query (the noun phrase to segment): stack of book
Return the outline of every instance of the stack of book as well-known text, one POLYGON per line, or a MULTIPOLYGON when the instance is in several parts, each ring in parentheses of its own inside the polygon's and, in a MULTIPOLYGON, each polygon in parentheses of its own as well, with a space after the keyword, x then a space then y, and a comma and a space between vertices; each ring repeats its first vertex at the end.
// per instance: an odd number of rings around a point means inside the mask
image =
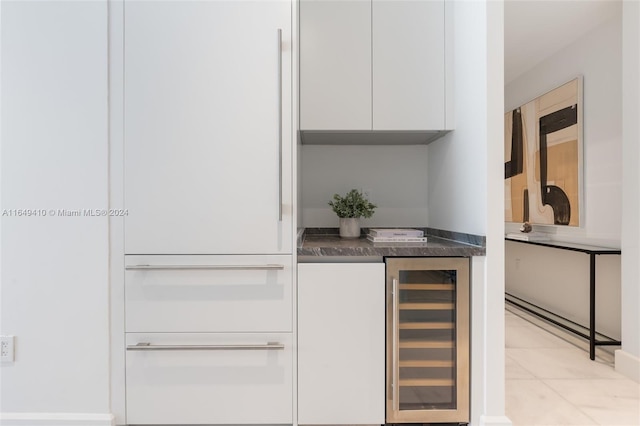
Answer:
POLYGON ((423 243, 427 242, 427 237, 425 237, 423 231, 415 229, 370 229, 367 238, 370 241, 376 243, 423 243))

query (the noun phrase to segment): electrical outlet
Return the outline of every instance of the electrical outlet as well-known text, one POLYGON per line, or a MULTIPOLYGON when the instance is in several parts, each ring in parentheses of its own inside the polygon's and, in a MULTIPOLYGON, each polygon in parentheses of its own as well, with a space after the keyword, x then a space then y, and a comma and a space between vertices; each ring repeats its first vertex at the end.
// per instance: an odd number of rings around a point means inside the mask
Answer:
POLYGON ((14 342, 15 336, 0 336, 0 361, 5 362, 14 362, 14 342))

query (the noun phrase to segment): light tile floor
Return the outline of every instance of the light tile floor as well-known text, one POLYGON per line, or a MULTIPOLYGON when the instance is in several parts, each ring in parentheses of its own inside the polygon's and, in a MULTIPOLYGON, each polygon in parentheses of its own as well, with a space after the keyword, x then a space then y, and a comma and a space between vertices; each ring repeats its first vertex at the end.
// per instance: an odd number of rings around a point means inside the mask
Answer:
POLYGON ((572 425, 640 426, 640 385, 615 371, 613 367, 613 348, 596 349, 596 361, 589 360, 587 341, 551 325, 507 303, 505 314, 506 340, 506 413, 515 426, 572 425))

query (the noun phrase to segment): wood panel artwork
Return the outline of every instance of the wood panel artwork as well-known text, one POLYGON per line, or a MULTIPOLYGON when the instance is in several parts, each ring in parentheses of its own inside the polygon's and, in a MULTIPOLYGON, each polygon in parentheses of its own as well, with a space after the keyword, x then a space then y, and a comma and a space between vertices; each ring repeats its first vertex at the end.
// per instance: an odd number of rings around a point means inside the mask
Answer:
POLYGON ((505 114, 505 165, 505 221, 510 222, 526 222, 545 225, 580 226, 582 188, 582 78, 577 78, 505 114))

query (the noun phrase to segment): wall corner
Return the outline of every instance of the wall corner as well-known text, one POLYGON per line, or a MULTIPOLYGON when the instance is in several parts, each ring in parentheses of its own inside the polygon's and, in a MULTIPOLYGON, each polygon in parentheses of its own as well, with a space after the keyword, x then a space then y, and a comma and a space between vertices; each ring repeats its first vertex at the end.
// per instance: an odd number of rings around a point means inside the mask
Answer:
POLYGON ((512 426, 512 422, 508 417, 504 416, 481 416, 479 426, 512 426))
POLYGON ((640 383, 640 358, 636 357, 629 353, 623 350, 615 350, 615 370, 621 374, 639 383, 640 383))

